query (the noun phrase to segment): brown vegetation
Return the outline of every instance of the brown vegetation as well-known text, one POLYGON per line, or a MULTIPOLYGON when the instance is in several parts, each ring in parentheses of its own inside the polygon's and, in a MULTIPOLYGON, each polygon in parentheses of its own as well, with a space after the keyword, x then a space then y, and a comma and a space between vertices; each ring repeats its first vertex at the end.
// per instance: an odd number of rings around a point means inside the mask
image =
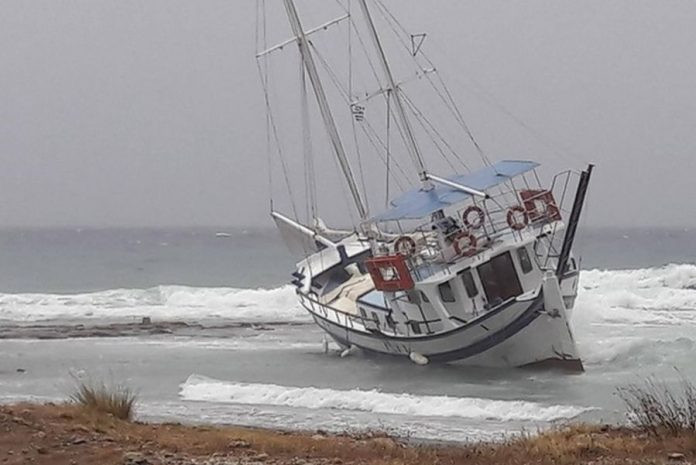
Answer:
POLYGON ((678 435, 688 432, 696 433, 696 386, 686 378, 682 378, 681 385, 681 392, 676 392, 665 384, 658 381, 653 378, 649 378, 641 384, 633 384, 617 389, 619 396, 627 407, 630 421, 639 429, 655 436, 668 435, 678 435))
POLYGON ((563 464, 666 463, 672 460, 688 461, 696 458, 696 435, 691 431, 659 438, 634 429, 587 426, 583 425, 563 428, 531 437, 518 437, 499 444, 480 444, 456 446, 409 445, 387 437, 328 436, 310 433, 292 433, 233 427, 201 427, 172 424, 144 424, 124 421, 91 409, 73 405, 20 405, 0 408, 0 463, 11 465, 32 463, 41 465, 96 464, 224 464, 229 463, 310 464, 314 465, 333 464, 406 465, 437 464, 563 464), (669 459, 669 453, 679 453, 685 456, 676 455, 669 459))
POLYGON ((121 420, 132 420, 136 401, 136 394, 129 388, 122 385, 117 385, 109 386, 102 382, 80 380, 74 376, 75 386, 73 391, 69 397, 71 402, 88 410, 98 414, 103 414, 110 415, 121 420))

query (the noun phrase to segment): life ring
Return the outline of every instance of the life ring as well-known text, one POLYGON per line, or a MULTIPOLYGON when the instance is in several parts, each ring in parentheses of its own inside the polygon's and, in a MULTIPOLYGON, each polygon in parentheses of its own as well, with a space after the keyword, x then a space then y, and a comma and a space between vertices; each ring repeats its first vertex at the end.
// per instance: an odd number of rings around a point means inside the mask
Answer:
POLYGON ((454 250, 457 255, 470 256, 476 252, 477 248, 477 240, 475 236, 467 232, 462 232, 453 238, 453 244, 454 250))
POLYGON ((394 247, 395 253, 406 257, 411 256, 416 250, 416 243, 411 237, 407 236, 402 236, 395 241, 394 247))
POLYGON ((518 205, 510 208, 507 213, 507 223, 512 230, 519 231, 523 229, 528 225, 529 221, 529 217, 527 211, 523 207, 518 205), (518 221, 516 213, 522 214, 522 221, 518 221))
POLYGON ((485 215, 484 211, 479 206, 471 205, 463 212, 462 216, 462 220, 465 226, 470 229, 479 229, 483 224, 485 220, 485 215), (476 215, 473 222, 470 219, 471 213, 475 213, 476 215))

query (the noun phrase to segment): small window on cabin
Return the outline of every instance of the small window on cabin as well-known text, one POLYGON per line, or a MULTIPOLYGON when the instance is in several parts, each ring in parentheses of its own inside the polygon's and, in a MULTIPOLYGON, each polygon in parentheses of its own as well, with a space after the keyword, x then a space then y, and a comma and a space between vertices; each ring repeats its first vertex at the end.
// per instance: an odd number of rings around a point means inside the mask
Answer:
POLYGON ((422 333, 419 322, 412 321, 410 324, 412 331, 415 334, 422 334, 422 333))
POLYGON ((507 300, 522 294, 522 289, 511 256, 508 251, 493 258, 489 261, 481 265, 477 268, 483 288, 490 306, 494 307, 507 300))
POLYGON ((450 282, 445 282, 439 285, 439 290, 440 296, 443 302, 450 303, 455 302, 455 298, 450 282))
POLYGON ((364 308, 360 308, 359 310, 362 318, 365 319, 367 318, 366 312, 364 308))
POLYGON ((427 303, 430 303, 429 299, 426 294, 422 291, 421 290, 420 294, 423 301, 427 303))
POLYGON ((387 314, 385 318, 387 325, 391 328, 395 328, 396 326, 396 324, 391 314, 387 314))
POLYGON ((373 321, 377 324, 379 324, 379 319, 376 313, 375 312, 371 312, 372 317, 373 321))
POLYGON ((408 302, 416 305, 420 305, 421 301, 420 302, 419 294, 415 291, 406 291, 405 295, 408 302))
POLYGON ((479 292, 474 279, 471 269, 465 269, 461 274, 461 278, 464 286, 466 290, 467 295, 469 298, 473 298, 477 296, 479 292))
POLYGON ((525 247, 520 247, 522 248, 517 249, 517 253, 519 260, 522 272, 526 274, 532 271, 533 267, 532 263, 527 250, 525 247))

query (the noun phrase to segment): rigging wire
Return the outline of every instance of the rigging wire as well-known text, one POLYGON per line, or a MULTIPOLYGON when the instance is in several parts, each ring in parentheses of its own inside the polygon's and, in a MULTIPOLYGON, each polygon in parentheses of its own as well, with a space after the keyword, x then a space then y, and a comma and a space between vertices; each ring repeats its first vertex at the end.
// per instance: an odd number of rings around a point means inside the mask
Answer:
POLYGON ((449 144, 441 135, 434 126, 427 118, 404 93, 402 94, 409 108, 416 118, 425 132, 431 140, 443 159, 450 167, 454 173, 459 172, 442 149, 433 135, 433 132, 437 137, 454 156, 455 160, 459 161, 466 171, 470 171, 468 165, 460 158, 449 144))
MULTIPOLYGON (((454 76, 453 80, 459 86, 468 89, 475 96, 498 110, 506 116, 514 123, 518 125, 539 142, 548 148, 557 155, 567 160, 574 162, 580 161, 585 164, 589 163, 589 159, 585 156, 566 146, 558 143, 547 136, 542 132, 532 126, 519 117, 503 104, 481 84, 467 73, 467 80, 471 82, 471 86, 454 76)), ((384 4, 382 0, 375 0, 379 7, 385 11, 407 36, 408 32, 403 26, 384 4)), ((432 61, 421 49, 420 53, 429 65, 432 66, 432 61)), ((440 46, 435 38, 428 41, 437 46, 438 49, 444 50, 444 47, 440 46)), ((438 78, 442 79, 438 72, 438 78)))
POLYGON ((387 101, 386 124, 386 171, 385 204, 385 208, 388 208, 390 195, 389 189, 390 185, 390 160, 391 156, 390 147, 390 139, 391 117, 391 89, 387 94, 387 101))
MULTIPOLYGON (((265 0, 259 0, 256 5, 255 40, 257 52, 267 48, 267 31, 266 8, 266 4, 265 0)), ((267 104, 265 115, 265 137, 266 141, 265 148, 267 163, 268 188, 269 196, 269 205, 270 211, 274 210, 272 157, 270 117, 267 104)), ((268 63, 264 60, 263 70, 261 79, 264 89, 268 89, 268 63)), ((257 66, 259 65, 257 59, 257 66)))
MULTIPOLYGON (((426 72, 426 78, 440 98, 462 128, 472 143, 485 165, 491 166, 491 162, 489 158, 482 149, 471 131, 446 84, 437 71, 438 78, 443 89, 440 91, 426 72)), ((409 33, 406 29, 391 12, 381 0, 375 0, 375 1, 382 16, 404 49, 409 51, 409 44, 402 38, 401 33, 410 37, 409 33), (401 30, 400 34, 397 29, 401 30)), ((435 65, 420 47, 419 53, 431 68, 436 69, 435 65)), ((416 65, 422 68, 418 62, 415 55, 409 53, 416 65)))
MULTIPOLYGON (((324 68, 329 76, 329 79, 343 97, 346 103, 350 106, 350 99, 348 95, 348 91, 344 88, 337 76, 319 50, 310 41, 310 46, 311 46, 315 56, 318 60, 319 64, 324 68)), ((367 118, 364 118, 362 124, 359 126, 364 129, 365 125, 372 131, 374 136, 380 141, 380 145, 385 146, 383 141, 379 137, 367 118)), ((402 172, 407 180, 408 178, 402 168, 402 172)))
POLYGON ((275 142, 278 157, 281 163, 285 182, 287 188, 292 210, 295 218, 299 218, 297 210, 296 204, 291 185, 287 166, 280 141, 279 132, 273 116, 269 92, 269 88, 266 85, 268 81, 264 76, 262 66, 257 62, 257 68, 263 83, 264 97, 266 108, 272 135, 275 142))
MULTIPOLYGON (((359 143, 357 136, 355 117, 351 116, 351 122, 353 141, 355 147, 360 175, 361 186, 363 191, 363 196, 366 210, 369 216, 370 207, 369 206, 369 198, 366 186, 365 177, 362 161, 362 156, 359 143)), ((347 41, 348 45, 348 100, 352 102, 353 100, 353 74, 352 51, 352 29, 349 23, 347 30, 348 37, 347 41)), ((352 20, 352 16, 351 8, 352 2, 349 0, 347 13, 350 21, 352 20)), ((336 0, 341 6, 340 2, 336 0)))
POLYGON ((301 86, 301 107, 304 159, 304 165, 305 191, 307 198, 307 216, 308 224, 312 224, 314 219, 318 217, 317 206, 316 183, 316 178, 314 168, 313 152, 310 121, 306 76, 306 72, 301 61, 299 67, 301 86))

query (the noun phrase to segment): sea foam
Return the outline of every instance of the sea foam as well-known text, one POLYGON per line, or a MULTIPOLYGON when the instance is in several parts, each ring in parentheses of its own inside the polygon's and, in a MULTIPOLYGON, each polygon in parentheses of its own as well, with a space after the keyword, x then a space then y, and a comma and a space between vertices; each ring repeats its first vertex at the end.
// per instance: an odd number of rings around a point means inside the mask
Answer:
POLYGON ((284 386, 272 384, 254 384, 227 382, 192 374, 180 387, 180 396, 183 400, 251 405, 264 405, 311 409, 351 410, 383 414, 404 415, 422 417, 456 417, 505 421, 521 420, 541 422, 572 418, 588 410, 587 408, 567 405, 545 405, 533 402, 510 400, 495 400, 467 397, 433 396, 381 392, 376 390, 338 390, 325 388, 284 386))
POLYGON ((0 294, 0 320, 6 320, 22 322, 74 320, 93 320, 120 321, 148 316, 154 319, 172 321, 217 319, 244 322, 301 322, 310 320, 298 305, 292 286, 284 286, 272 289, 202 288, 179 286, 159 286, 147 289, 119 289, 80 294, 63 295, 59 294, 0 294))
MULTIPOLYGON (((244 289, 229 287, 210 288, 166 285, 145 289, 118 289, 78 294, 0 294, 0 319, 21 322, 76 320, 130 320, 147 316, 162 320, 207 320, 214 319, 244 322, 309 322, 310 318, 298 303, 292 286, 283 286, 271 289, 244 289)), ((654 268, 630 270, 590 270, 581 272, 579 293, 573 318, 573 324, 654 325, 696 324, 696 265, 681 264, 654 268)))
POLYGON ((682 264, 656 268, 629 270, 591 270, 581 272, 579 292, 573 319, 575 323, 631 325, 679 325, 696 323, 696 265, 682 264))

